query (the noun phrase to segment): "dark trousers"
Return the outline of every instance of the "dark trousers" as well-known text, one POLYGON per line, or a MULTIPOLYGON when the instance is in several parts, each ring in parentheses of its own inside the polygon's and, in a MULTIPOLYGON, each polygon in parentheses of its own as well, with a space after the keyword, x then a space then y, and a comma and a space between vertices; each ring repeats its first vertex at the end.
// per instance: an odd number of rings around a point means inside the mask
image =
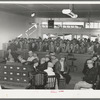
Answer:
MULTIPOLYGON (((71 80, 71 76, 68 74, 64 74, 64 72, 60 72, 61 75, 65 78, 66 82, 66 84, 69 84, 70 80, 71 80)), ((59 85, 60 75, 57 73, 56 72, 56 76, 58 83, 58 87, 59 85)))
POLYGON ((57 79, 58 85, 59 86, 60 75, 57 73, 55 73, 57 79))
POLYGON ((64 72, 60 71, 62 72, 60 72, 63 77, 65 78, 66 82, 66 84, 70 84, 69 83, 71 79, 71 76, 70 75, 66 73, 65 75, 64 72))

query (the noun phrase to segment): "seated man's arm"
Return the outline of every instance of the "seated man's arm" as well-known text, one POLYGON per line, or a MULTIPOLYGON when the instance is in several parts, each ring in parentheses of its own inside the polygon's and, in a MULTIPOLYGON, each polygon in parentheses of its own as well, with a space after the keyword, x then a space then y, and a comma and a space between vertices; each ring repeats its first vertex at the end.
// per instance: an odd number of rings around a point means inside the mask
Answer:
POLYGON ((83 76, 83 81, 85 81, 91 84, 92 84, 96 81, 97 73, 96 69, 95 68, 89 72, 88 75, 87 74, 84 78, 83 76))

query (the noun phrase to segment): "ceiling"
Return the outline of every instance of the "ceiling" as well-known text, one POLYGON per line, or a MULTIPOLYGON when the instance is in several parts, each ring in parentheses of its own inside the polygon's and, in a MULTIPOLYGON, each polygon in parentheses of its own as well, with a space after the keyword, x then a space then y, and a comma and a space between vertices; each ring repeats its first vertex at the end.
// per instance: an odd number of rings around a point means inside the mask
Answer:
POLYGON ((36 14, 35 18, 36 17, 40 17, 55 18, 65 18, 69 17, 69 16, 62 14, 62 9, 68 9, 68 8, 72 9, 73 12, 77 14, 79 14, 77 15, 81 18, 82 17, 90 17, 88 16, 93 17, 95 17, 100 15, 100 4, 75 4, 73 5, 69 4, 71 5, 67 4, 0 4, 0 9, 1 11, 5 11, 8 12, 22 15, 30 17, 31 13, 35 12, 36 14))

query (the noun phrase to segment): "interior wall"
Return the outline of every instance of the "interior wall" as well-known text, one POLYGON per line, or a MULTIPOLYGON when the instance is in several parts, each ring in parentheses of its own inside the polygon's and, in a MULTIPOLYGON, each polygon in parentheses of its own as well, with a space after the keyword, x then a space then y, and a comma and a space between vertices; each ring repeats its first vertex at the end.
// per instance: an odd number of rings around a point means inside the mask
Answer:
MULTIPOLYGON (((65 34, 71 34, 75 35, 73 34, 77 35, 84 34, 85 35, 89 34, 98 36, 98 33, 100 36, 100 29, 83 29, 85 28, 79 29, 64 29, 60 28, 56 29, 50 29, 46 28, 48 29, 44 28, 41 28, 41 33, 40 31, 41 38, 45 32, 45 34, 52 33, 50 34, 54 34, 57 33, 58 35, 65 34)), ((88 18, 79 18, 75 19, 69 18, 51 18, 55 21, 56 21, 60 22, 58 21, 66 22, 64 21, 68 22, 66 21, 73 22, 88 22, 88 18)), ((36 21, 39 21, 37 22, 41 24, 44 20, 44 23, 46 20, 46 23, 49 19, 50 21, 50 18, 37 18, 36 21)), ((100 22, 100 18, 91 18, 90 21, 93 22, 100 22)))
POLYGON ((57 35, 67 34, 78 35, 82 34, 83 35, 88 35, 86 34, 90 35, 88 34, 98 36, 100 34, 100 30, 88 29, 64 29, 60 28, 56 29, 43 29, 42 27, 42 33, 46 33, 44 34, 51 33, 53 34, 57 33, 57 35))
POLYGON ((34 20, 28 17, 23 16, 19 15, 6 12, 0 11, 0 49, 2 49, 2 43, 6 43, 10 40, 16 38, 18 35, 23 34, 23 37, 26 37, 25 32, 31 25, 29 24, 31 21, 35 21, 34 20))

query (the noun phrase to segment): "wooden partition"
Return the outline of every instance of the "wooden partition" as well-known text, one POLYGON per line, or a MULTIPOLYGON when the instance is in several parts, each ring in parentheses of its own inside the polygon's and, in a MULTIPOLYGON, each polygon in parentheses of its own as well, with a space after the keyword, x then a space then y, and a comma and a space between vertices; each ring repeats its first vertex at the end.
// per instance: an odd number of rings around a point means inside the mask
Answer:
MULTIPOLYGON (((74 64, 78 67, 78 71, 81 72, 84 66, 84 64, 86 60, 87 59, 91 57, 91 55, 87 54, 74 54, 74 55, 77 60, 73 62, 75 63, 74 64)), ((22 55, 24 59, 27 59, 28 55, 28 51, 27 51, 23 50, 25 51, 21 51, 18 53, 22 55)), ((39 58, 41 58, 45 56, 46 54, 46 52, 35 52, 38 54, 39 58)), ((0 50, 0 57, 4 57, 6 51, 0 50)), ((59 53, 61 54, 56 54, 56 55, 58 58, 62 55, 67 57, 67 53, 59 53)), ((70 64, 71 64, 71 61, 67 60, 67 63, 70 64)))

